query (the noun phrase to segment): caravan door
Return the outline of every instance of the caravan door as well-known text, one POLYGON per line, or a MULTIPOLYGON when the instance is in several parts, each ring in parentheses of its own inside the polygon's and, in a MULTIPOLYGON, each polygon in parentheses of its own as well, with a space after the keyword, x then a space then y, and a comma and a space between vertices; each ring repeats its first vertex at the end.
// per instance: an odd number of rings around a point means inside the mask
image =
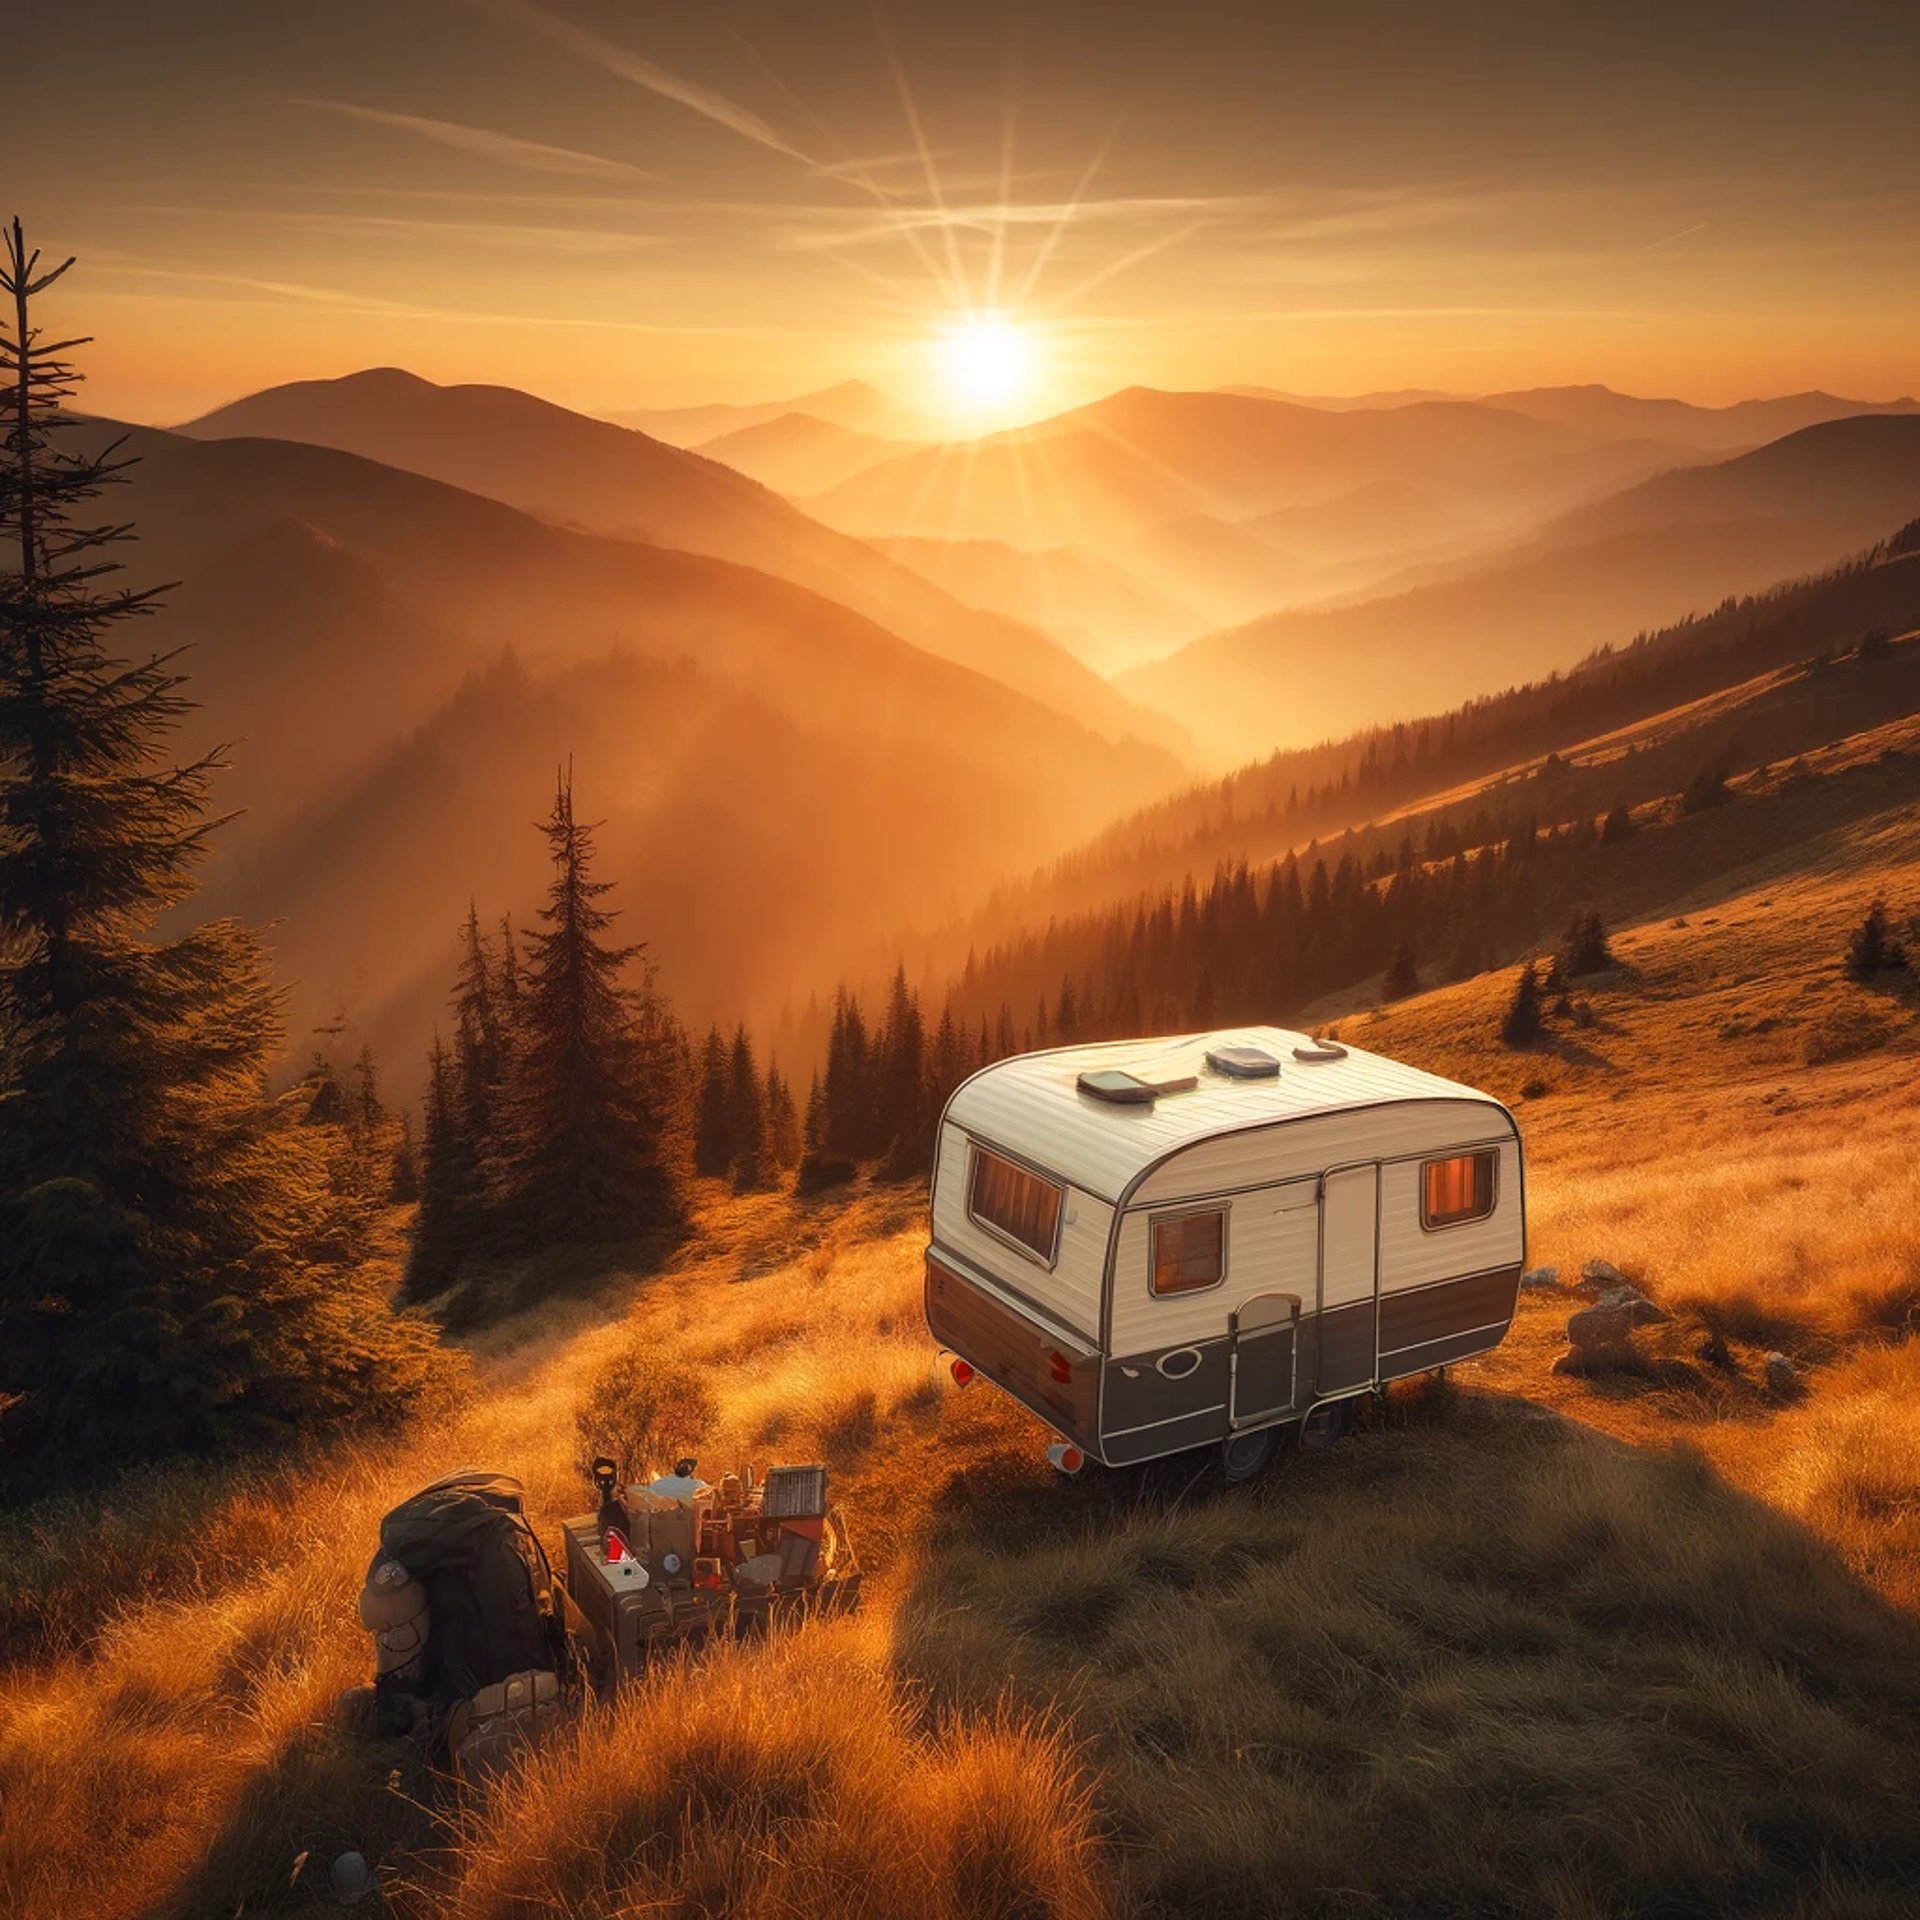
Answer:
POLYGON ((1300 1296, 1276 1292, 1257 1295, 1242 1303, 1231 1317, 1230 1380, 1230 1423, 1237 1428, 1270 1420, 1292 1409, 1298 1385, 1300 1296))
POLYGON ((1321 1194, 1321 1272, 1314 1346, 1315 1392, 1321 1397, 1372 1384, 1375 1375, 1377 1322, 1379 1171, 1377 1162, 1338 1169, 1324 1177, 1321 1194))

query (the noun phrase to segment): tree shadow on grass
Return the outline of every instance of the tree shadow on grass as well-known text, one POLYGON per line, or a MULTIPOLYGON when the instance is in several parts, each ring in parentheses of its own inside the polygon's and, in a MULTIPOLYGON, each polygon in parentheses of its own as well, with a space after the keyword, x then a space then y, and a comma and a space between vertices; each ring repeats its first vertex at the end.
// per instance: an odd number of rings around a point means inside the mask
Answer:
POLYGON ((452 1287, 425 1304, 449 1334, 457 1337, 490 1329, 509 1318, 537 1310, 553 1302, 591 1300, 612 1283, 663 1269, 691 1236, 691 1228, 677 1228, 610 1244, 559 1245, 535 1254, 478 1263, 452 1287))
MULTIPOLYGON (((302 1915, 339 1909, 328 1888, 332 1864, 343 1852, 358 1851, 388 1887, 420 1882, 437 1863, 450 1831, 445 1818, 452 1810, 451 1782, 430 1768, 425 1740, 371 1740, 327 1721, 299 1727, 270 1764, 247 1778, 195 1872, 181 1889, 137 1911, 144 1920, 195 1920, 212 1915, 302 1915)), ((371 1915, 406 1910, 392 1898, 372 1896, 351 1910, 371 1915)))
POLYGON ((1813 1533, 1724 1482, 1697 1452, 1639 1450, 1528 1402, 1453 1387, 1392 1401, 1385 1419, 1335 1449, 1291 1456, 1253 1487, 1187 1486, 1171 1461, 1114 1486, 952 1488, 895 1627, 896 1666, 940 1710, 991 1712, 1002 1701, 1067 1713, 1093 1779, 1123 1902, 1163 1914, 1905 1913, 1920 1891, 1920 1627, 1861 1583, 1813 1533))

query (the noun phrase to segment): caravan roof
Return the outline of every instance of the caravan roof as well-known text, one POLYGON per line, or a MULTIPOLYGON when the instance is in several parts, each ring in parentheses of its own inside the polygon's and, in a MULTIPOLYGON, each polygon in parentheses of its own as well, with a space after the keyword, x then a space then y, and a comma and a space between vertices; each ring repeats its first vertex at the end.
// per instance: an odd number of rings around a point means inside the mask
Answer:
POLYGON ((1422 1099, 1464 1099, 1497 1106, 1488 1094, 1344 1043, 1330 1059, 1325 1046, 1305 1033, 1273 1027, 1249 1027, 1172 1037, 1074 1046, 1013 1057, 984 1068, 961 1085, 948 1104, 946 1120, 991 1143, 1003 1146, 1099 1198, 1117 1202, 1132 1179, 1175 1149, 1201 1139, 1322 1113, 1422 1099), (1144 1084, 1146 1098, 1106 1097, 1082 1089, 1081 1074, 1117 1075, 1144 1084), (1279 1062, 1278 1074, 1248 1074, 1249 1061, 1230 1049, 1266 1055, 1279 1062), (1223 1067, 1208 1063, 1208 1054, 1226 1058, 1223 1067), (1192 1080, 1188 1091, 1171 1084, 1192 1080))

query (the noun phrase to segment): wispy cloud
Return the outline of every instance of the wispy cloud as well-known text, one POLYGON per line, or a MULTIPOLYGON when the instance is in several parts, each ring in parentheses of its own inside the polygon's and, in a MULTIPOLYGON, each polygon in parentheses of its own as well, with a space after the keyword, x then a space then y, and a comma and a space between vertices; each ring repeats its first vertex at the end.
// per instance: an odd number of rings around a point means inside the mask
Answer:
POLYGON ((639 335, 792 338, 800 331, 787 322, 727 325, 650 322, 574 311, 540 314, 506 311, 480 311, 393 300, 325 285, 148 264, 122 253, 109 259, 112 274, 151 284, 151 291, 117 288, 117 296, 173 300, 198 299, 234 304, 243 297, 373 316, 478 326, 504 326, 616 332, 639 335))
MULTIPOLYGON (((565 255, 593 256, 627 253, 663 244, 659 235, 599 227, 588 228, 479 219, 431 219, 411 215, 321 211, 278 207, 213 207, 158 203, 129 203, 125 211, 177 219, 257 226, 360 238, 428 239, 565 255)), ((560 202, 605 210, 607 201, 560 202)), ((488 196, 463 196, 476 204, 496 205, 488 196)))
POLYGON ((1638 251, 1653 251, 1668 247, 1705 230, 1709 223, 1702 221, 1664 237, 1645 244, 1638 251))
POLYGON ((600 68, 666 99, 671 100, 757 144, 810 166, 815 163, 760 115, 711 88, 673 72, 581 26, 550 13, 528 0, 473 0, 489 12, 543 34, 600 68))
POLYGON ((647 177, 630 164, 610 158, 528 140, 491 129, 337 101, 302 98, 300 104, 372 125, 405 132, 443 147, 540 172, 593 178, 630 179, 647 177))
POLYGON ((1100 222, 1151 221, 1177 216, 1222 217, 1258 203, 1235 196, 1151 196, 1021 202, 1012 201, 958 202, 941 205, 893 203, 879 212, 820 207, 799 210, 820 225, 790 234, 788 243, 799 248, 830 249, 889 241, 917 231, 948 229, 991 234, 1024 227, 1069 227, 1100 222))

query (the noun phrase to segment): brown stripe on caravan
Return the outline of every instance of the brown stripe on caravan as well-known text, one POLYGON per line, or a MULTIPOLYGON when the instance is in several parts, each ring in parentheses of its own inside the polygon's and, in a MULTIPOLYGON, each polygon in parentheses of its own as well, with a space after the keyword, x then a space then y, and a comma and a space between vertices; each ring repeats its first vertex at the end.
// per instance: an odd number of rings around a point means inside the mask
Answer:
POLYGON ((963 1353, 976 1370, 1076 1443, 1089 1450, 1097 1418, 1100 1366, 1098 1353, 1078 1342, 1050 1335, 1019 1310, 930 1253, 925 1262, 925 1299, 927 1324, 937 1342, 963 1353))
POLYGON ((1507 1322, 1498 1321, 1486 1327, 1465 1331, 1381 1358, 1381 1377, 1383 1381, 1400 1379, 1446 1366, 1493 1349, 1505 1335, 1507 1322))
POLYGON ((1402 1364, 1407 1351, 1466 1332, 1491 1327, 1504 1330, 1515 1310, 1520 1269, 1514 1266, 1381 1295, 1379 1345, 1383 1374, 1421 1370, 1402 1364))
POLYGON ((1166 1424, 1153 1426, 1128 1434, 1109 1435, 1103 1439, 1098 1455, 1108 1466, 1123 1467, 1155 1459, 1190 1448, 1218 1444, 1227 1431, 1225 1407, 1214 1406, 1181 1416, 1166 1424))
POLYGON ((1109 1360, 1105 1371, 1101 1419, 1103 1441, 1108 1443, 1201 1411, 1211 1411, 1219 1431, 1224 1433, 1230 1384, 1228 1341, 1218 1337, 1169 1349, 1109 1360), (1189 1370, 1181 1365, 1188 1353, 1195 1357, 1189 1370))
POLYGON ((1370 1384, 1375 1377, 1374 1300, 1371 1294, 1363 1300, 1321 1312, 1309 1318, 1316 1338, 1314 1381, 1316 1393, 1323 1396, 1370 1384))

